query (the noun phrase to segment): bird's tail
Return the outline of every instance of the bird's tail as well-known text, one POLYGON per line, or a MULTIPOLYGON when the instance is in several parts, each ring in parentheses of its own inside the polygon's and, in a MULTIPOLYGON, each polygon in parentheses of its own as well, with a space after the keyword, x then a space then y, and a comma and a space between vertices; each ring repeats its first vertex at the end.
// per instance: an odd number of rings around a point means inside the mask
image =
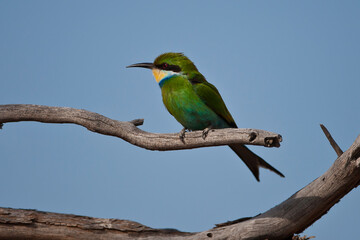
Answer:
POLYGON ((279 171, 273 167, 260 157, 254 153, 244 145, 240 144, 232 144, 228 146, 243 160, 243 161, 251 171, 257 180, 257 181, 261 181, 259 179, 259 167, 265 168, 270 170, 282 177, 284 177, 284 175, 279 171))

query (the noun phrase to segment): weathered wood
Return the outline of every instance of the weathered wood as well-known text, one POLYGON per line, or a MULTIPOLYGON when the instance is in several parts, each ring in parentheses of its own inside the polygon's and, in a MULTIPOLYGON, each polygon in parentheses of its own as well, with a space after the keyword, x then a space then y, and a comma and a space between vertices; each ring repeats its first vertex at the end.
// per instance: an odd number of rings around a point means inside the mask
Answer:
MULTIPOLYGON (((358 136, 352 146, 336 160, 329 170, 302 189, 297 192, 288 199, 266 212, 248 220, 222 228, 217 228, 212 231, 213 239, 240 239, 244 240, 267 239, 287 239, 295 233, 300 233, 329 211, 332 206, 339 202, 342 197, 355 188, 360 180, 360 136, 358 136)), ((195 236, 202 236, 194 239, 207 239, 204 232, 195 236)))
POLYGON ((183 240, 181 239, 198 240, 213 239, 272 240, 291 239, 293 234, 301 232, 321 217, 344 196, 356 186, 360 180, 360 135, 352 146, 335 161, 328 171, 305 187, 280 204, 262 214, 244 221, 233 221, 234 224, 226 225, 198 233, 186 233, 173 230, 152 229, 135 222, 121 220, 92 218, 65 214, 45 213, 32 210, 20 210, 4 208, 0 209, 0 239, 99 239, 119 239, 123 240, 134 239, 145 239, 149 240, 162 239, 183 240))
POLYGON ((305 187, 280 204, 260 215, 241 222, 233 221, 236 224, 226 225, 198 233, 186 233, 173 230, 152 229, 135 222, 121 220, 92 218, 72 215, 39 212, 32 210, 20 210, 5 208, 0 209, 0 239, 116 239, 146 239, 151 240, 160 239, 194 239, 240 239, 244 240, 283 239, 290 239, 293 234, 301 232, 321 217, 344 196, 354 188, 360 180, 360 135, 351 147, 335 161, 328 171, 305 187))
POLYGON ((187 236, 192 234, 178 231, 174 229, 152 229, 136 222, 124 220, 110 219, 93 218, 69 214, 62 214, 30 210, 4 208, 0 208, 0 239, 8 240, 13 239, 40 240, 45 239, 58 240, 66 240, 75 239, 79 240, 100 239, 106 239, 110 240, 115 239, 139 239, 147 237, 154 239, 169 239, 169 237, 187 236))
POLYGON ((333 138, 330 133, 327 129, 323 124, 320 124, 320 126, 328 140, 330 144, 333 148, 337 154, 339 158, 343 153, 342 149, 341 149, 333 138))
MULTIPOLYGON (((186 233, 171 229, 153 229, 132 221, 94 218, 73 215, 42 212, 31 210, 23 210, 4 208, 0 208, 0 239, 115 239, 145 239, 149 240, 162 239, 185 239, 194 240, 213 239, 272 240, 290 239, 294 234, 301 232, 325 214, 333 205, 360 183, 360 135, 345 153, 339 156, 329 170, 321 176, 280 204, 264 213, 252 218, 234 221, 206 231, 197 233, 186 233)), ((51 123, 72 123, 84 126, 90 130, 99 133, 119 137, 138 146, 153 150, 171 150, 238 143, 259 145, 278 146, 281 141, 280 135, 260 130, 244 129, 226 129, 213 131, 204 142, 201 136, 201 132, 186 133, 186 144, 182 143, 177 134, 156 134, 143 131, 134 126, 141 124, 143 120, 135 120, 131 122, 121 122, 109 119, 101 115, 83 110, 68 108, 50 107, 34 105, 0 105, 0 123, 23 121, 35 121, 51 123)))
POLYGON ((36 105, 18 104, 12 104, 10 105, 0 105, 0 123, 16 122, 23 121, 34 121, 46 123, 71 123, 83 126, 89 130, 98 133, 118 137, 130 143, 143 148, 151 150, 157 150, 164 151, 171 150, 188 149, 223 145, 227 145, 235 143, 239 143, 251 145, 259 145, 269 147, 279 147, 282 140, 281 135, 262 130, 252 129, 224 129, 212 130, 204 141, 202 137, 202 131, 187 132, 185 138, 185 144, 181 141, 178 134, 160 134, 147 132, 135 127, 142 124, 143 120, 139 119, 128 122, 124 122, 110 119, 106 117, 96 113, 78 109, 63 107, 53 107, 36 105))

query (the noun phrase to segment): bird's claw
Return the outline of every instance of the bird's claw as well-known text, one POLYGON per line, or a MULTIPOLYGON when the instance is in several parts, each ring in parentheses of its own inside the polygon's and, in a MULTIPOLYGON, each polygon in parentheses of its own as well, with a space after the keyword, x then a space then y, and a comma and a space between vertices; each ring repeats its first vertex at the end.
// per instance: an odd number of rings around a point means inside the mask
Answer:
POLYGON ((202 138, 205 140, 209 132, 212 128, 210 127, 206 128, 205 128, 202 133, 202 138))
POLYGON ((185 144, 185 139, 184 141, 185 137, 186 128, 183 128, 179 133, 179 137, 181 141, 185 144))

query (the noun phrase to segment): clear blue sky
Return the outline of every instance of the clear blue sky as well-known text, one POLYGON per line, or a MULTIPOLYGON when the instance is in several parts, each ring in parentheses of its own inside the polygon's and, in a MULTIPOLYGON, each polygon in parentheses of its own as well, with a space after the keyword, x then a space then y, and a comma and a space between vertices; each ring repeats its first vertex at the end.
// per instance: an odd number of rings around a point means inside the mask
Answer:
MULTIPOLYGON (((144 130, 154 132, 177 132, 182 128, 171 116, 162 104, 160 90, 149 70, 124 68, 131 63, 151 61, 161 53, 170 51, 183 52, 194 61, 207 80, 217 86, 239 127, 264 129, 282 134, 284 141, 279 149, 250 147, 257 153, 286 175, 285 180, 266 170, 261 171, 261 183, 256 182, 251 173, 229 148, 222 147, 166 152, 147 151, 116 138, 92 133, 79 126, 28 122, 5 124, 0 133, 0 207, 26 208, 107 218, 131 219, 156 228, 176 228, 183 231, 201 231, 211 228, 213 224, 261 213, 284 200, 327 170, 337 157, 318 125, 325 124, 344 151, 348 148, 360 132, 360 114, 358 110, 360 82, 360 1, 92 1, 1 1, 0 5, 0 104, 36 104, 87 109, 118 120, 128 121, 137 118, 145 118, 144 130)), ((304 233, 322 239, 355 239, 358 235, 360 190, 356 188, 304 233)))

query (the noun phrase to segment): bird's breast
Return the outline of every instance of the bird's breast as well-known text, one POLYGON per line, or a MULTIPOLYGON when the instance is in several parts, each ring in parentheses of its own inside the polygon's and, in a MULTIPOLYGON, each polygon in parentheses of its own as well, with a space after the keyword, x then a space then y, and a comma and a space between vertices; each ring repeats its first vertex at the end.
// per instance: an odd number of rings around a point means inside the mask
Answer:
POLYGON ((211 126, 214 128, 223 128, 228 127, 228 124, 221 118, 202 101, 193 89, 191 83, 185 79, 185 82, 181 79, 169 79, 162 87, 162 95, 164 104, 169 112, 174 116, 176 120, 182 124, 186 128, 192 130, 201 130, 211 126))

